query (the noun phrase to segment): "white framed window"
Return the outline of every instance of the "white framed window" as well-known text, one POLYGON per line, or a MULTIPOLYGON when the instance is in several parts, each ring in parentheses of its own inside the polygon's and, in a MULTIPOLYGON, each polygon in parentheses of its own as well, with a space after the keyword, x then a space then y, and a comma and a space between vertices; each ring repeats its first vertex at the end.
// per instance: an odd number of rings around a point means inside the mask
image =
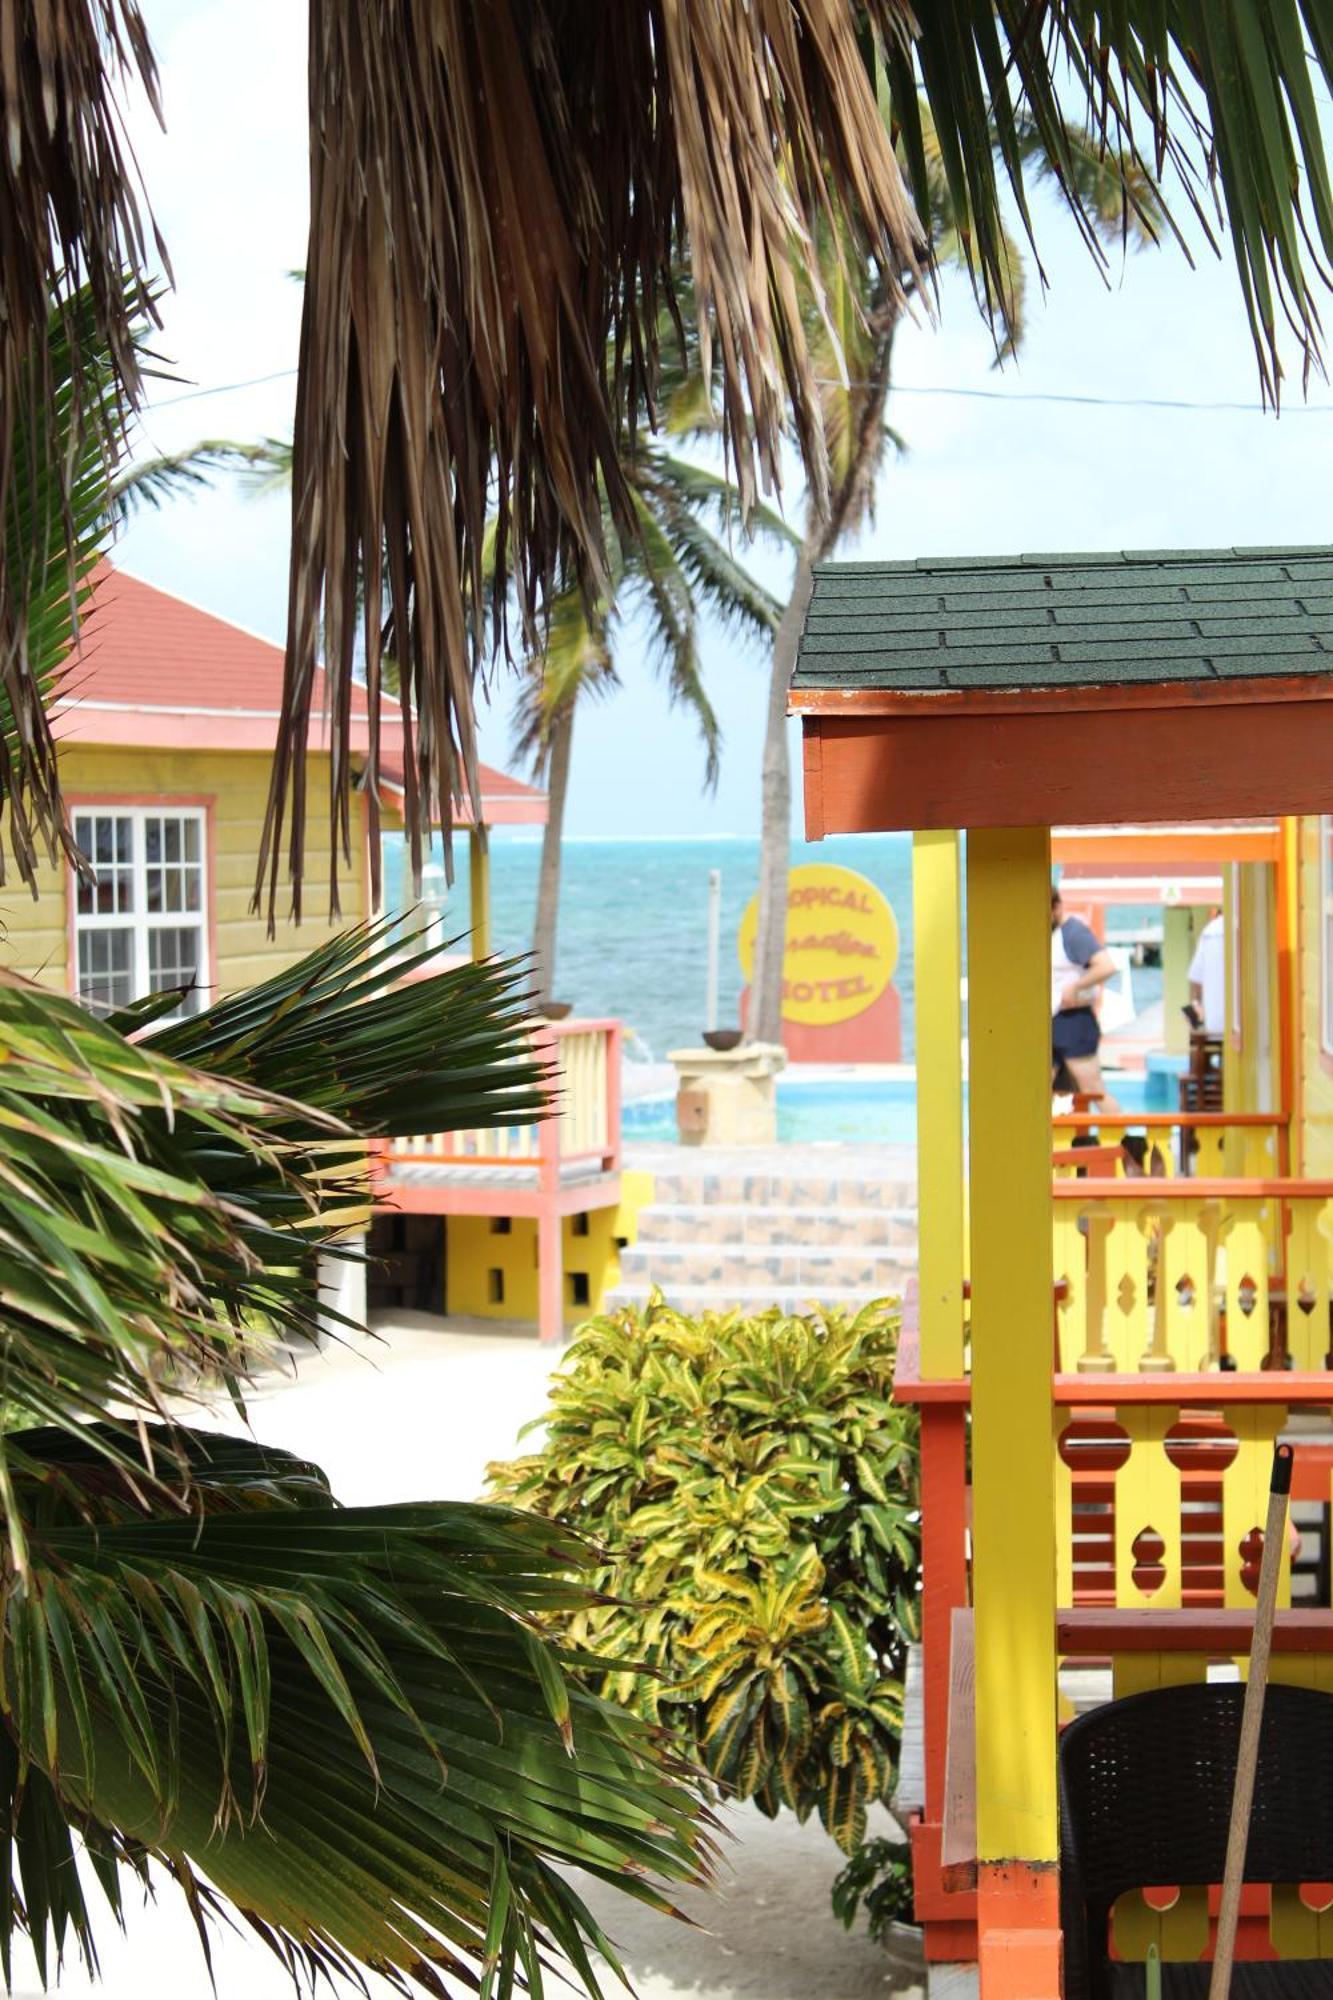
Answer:
POLYGON ((206 814, 204 808, 124 806, 112 803, 76 807, 72 816, 75 841, 95 872, 95 883, 76 873, 72 883, 75 993, 97 1013, 108 1013, 146 995, 186 987, 176 1014, 193 1014, 201 1009, 208 980, 206 814))
POLYGON ((1333 1056, 1333 817, 1322 815, 1319 821, 1320 943, 1320 995, 1321 1041, 1324 1052, 1333 1056))

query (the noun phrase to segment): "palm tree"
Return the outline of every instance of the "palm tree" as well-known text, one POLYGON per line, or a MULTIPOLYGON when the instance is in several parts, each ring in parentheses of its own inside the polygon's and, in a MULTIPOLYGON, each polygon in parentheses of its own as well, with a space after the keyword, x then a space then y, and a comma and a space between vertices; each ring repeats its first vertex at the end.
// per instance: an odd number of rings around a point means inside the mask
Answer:
MULTIPOLYGON (((896 440, 885 420, 895 341, 903 314, 892 304, 895 288, 875 262, 858 261, 845 232, 821 240, 820 282, 806 294, 810 351, 818 358, 822 416, 830 467, 828 481, 807 493, 805 527, 790 592, 774 641, 761 770, 761 844, 754 968, 747 1019, 750 1040, 780 1042, 792 798, 787 716, 790 683, 816 564, 827 559, 870 518, 884 462, 896 440)), ((1131 161, 1113 165, 1102 150, 1071 129, 1063 140, 1066 180, 1099 247, 1119 241, 1135 246, 1155 241, 1165 222, 1153 186, 1131 161)), ((967 268, 971 245, 965 212, 956 208, 942 146, 927 99, 917 107, 925 195, 919 206, 934 219, 933 261, 936 268, 967 268)), ((1017 349, 1024 331, 1025 274, 1022 246, 1007 232, 1000 239, 999 288, 993 299, 1000 360, 1017 349)), ((1024 118, 1017 127, 1020 152, 1042 173, 1047 157, 1036 125, 1024 118)), ((898 287, 911 299, 915 280, 902 273, 898 287)))
MULTIPOLYGON (((632 534, 621 536, 609 514, 604 529, 609 556, 605 587, 592 598, 573 581, 557 595, 540 647, 528 657, 517 711, 515 747, 548 793, 533 941, 533 992, 542 999, 553 997, 564 819, 576 712, 581 702, 608 694, 618 685, 617 640, 636 610, 646 615, 648 656, 665 679, 669 700, 689 710, 697 722, 704 747, 706 788, 716 783, 721 740, 717 719, 702 680, 698 646, 700 614, 706 609, 734 628, 771 640, 778 623, 779 604, 739 563, 728 541, 742 526, 736 489, 722 474, 650 443, 626 448, 624 472, 636 511, 632 534)), ((717 422, 696 371, 677 369, 666 422, 668 430, 683 442, 716 436, 717 422)), ((749 523, 773 539, 793 540, 785 523, 769 509, 758 508, 749 523)))
MULTIPOLYGON (((10 1983, 14 1934, 29 1935, 44 1983, 71 1937, 91 1966, 97 1959, 79 1849, 120 1917, 126 1880, 159 1863, 181 1886, 206 1944, 209 1912, 232 1907, 295 1974, 383 1972, 400 1991, 480 1978, 482 1996, 541 1989, 541 1967, 559 1956, 597 1993, 589 1953, 610 1947, 562 1868, 573 1863, 665 1908, 652 1879, 691 1878, 707 1866, 708 1837, 691 1790, 648 1732, 583 1694, 542 1631, 588 1558, 578 1539, 508 1509, 438 1504, 340 1509, 320 1468, 252 1441, 190 1427, 188 1409, 210 1390, 242 1403, 253 1369, 317 1327, 316 1255, 335 1254, 367 1206, 367 1138, 526 1121, 545 1112, 547 1081, 533 1058, 518 968, 494 962, 408 982, 383 927, 337 937, 287 972, 168 1026, 177 995, 158 995, 106 1021, 0 968, 0 1318, 5 1360, 0 1450, 0 1968, 10 1983)), ((98 424, 75 437, 50 422, 12 432, 18 458, 3 518, 4 559, 26 582, 26 653, 34 685, 51 692, 112 512, 98 424), (76 555, 73 600, 65 565, 70 531, 76 555)), ((120 393, 95 334, 96 301, 77 295, 54 315, 44 370, 57 385, 58 417, 120 393)), ((18 733, 0 698, 4 750, 18 733)))
MULTIPOLYGON (((1333 44, 1320 0, 1231 0, 1224 10, 1181 0, 1093 7, 1088 0, 975 0, 947 9, 880 0, 659 0, 456 0, 432 9, 310 0, 311 219, 297 405, 287 689, 265 855, 271 896, 321 645, 336 707, 350 701, 360 623, 373 704, 384 651, 396 657, 416 745, 422 827, 446 818, 449 792, 475 790, 474 675, 516 608, 528 631, 573 572, 606 580, 605 500, 620 533, 633 533, 633 501, 619 466, 621 413, 654 403, 662 312, 674 306, 683 256, 732 435, 742 511, 777 481, 789 423, 817 501, 828 478, 816 357, 807 338, 799 275, 820 284, 812 247, 831 214, 843 216, 859 255, 884 271, 891 311, 922 278, 933 233, 918 92, 923 90, 977 290, 995 307, 1005 294, 1005 201, 1030 236, 1028 131, 1096 257, 1107 254, 1077 195, 1067 122, 1082 115, 1115 176, 1141 175, 1214 246, 1229 236, 1266 394, 1278 393, 1280 324, 1313 359, 1321 334, 1316 286, 1333 263, 1333 198, 1314 82, 1333 83, 1333 44), (502 523, 490 574, 482 556, 493 513, 502 523), (368 606, 391 605, 386 624, 357 611, 356 575, 368 606), (897 165, 890 127, 897 132, 913 194, 897 165)), ((119 71, 156 85, 138 0, 14 0, 13 31, 0 38, 0 98, 8 110, 0 198, 9 221, 0 294, 0 468, 49 308, 86 275, 126 410, 137 406, 143 375, 127 326, 149 298, 150 229, 122 144, 112 86, 119 71)), ((16 719, 16 766, 29 817, 49 832, 60 820, 54 750, 24 659, 27 598, 0 575, 0 677, 16 719)), ((303 864, 298 826, 289 863, 298 891, 303 864)))

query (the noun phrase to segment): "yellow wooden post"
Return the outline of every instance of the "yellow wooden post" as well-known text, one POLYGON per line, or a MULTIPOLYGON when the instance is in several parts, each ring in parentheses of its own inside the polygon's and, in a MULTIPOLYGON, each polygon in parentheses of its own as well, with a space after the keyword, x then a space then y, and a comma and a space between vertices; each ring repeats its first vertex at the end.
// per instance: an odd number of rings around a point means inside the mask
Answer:
POLYGON ((972 1304, 972 1427, 979 1949, 982 2000, 1054 2000, 1058 1993, 1056 1733, 1056 1542, 1053 1452, 1053 1285, 1050 1135, 1049 836, 1045 829, 969 830, 967 852, 970 1078, 970 1209, 972 1304))
MULTIPOLYGON (((1222 1051, 1224 1109, 1235 1114, 1248 1108, 1244 1101, 1244 1076, 1241 1044, 1236 1035, 1237 1025, 1244 1026, 1240 1018, 1241 996, 1237 989, 1237 927, 1241 920, 1240 869, 1238 864, 1230 863, 1224 867, 1224 1025, 1222 1051)), ((1244 1162, 1244 1133, 1226 1132, 1223 1141, 1223 1171, 1231 1175, 1240 1175, 1244 1162)), ((1241 953, 1246 947, 1246 940, 1240 939, 1241 953)))
POLYGON ((963 1375, 964 1175, 961 1053, 961 893, 958 833, 950 831, 916 832, 913 847, 913 908, 919 1212, 920 1369, 923 1377, 951 1378, 963 1375))
POLYGON ((486 958, 491 952, 490 869, 487 830, 483 825, 469 828, 469 870, 471 937, 471 954, 474 962, 486 958))

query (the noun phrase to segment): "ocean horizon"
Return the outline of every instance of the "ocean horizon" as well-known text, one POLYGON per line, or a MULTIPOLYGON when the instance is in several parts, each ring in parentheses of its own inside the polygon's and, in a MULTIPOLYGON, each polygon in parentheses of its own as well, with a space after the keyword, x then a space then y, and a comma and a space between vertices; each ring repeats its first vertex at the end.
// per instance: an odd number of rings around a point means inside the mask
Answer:
MULTIPOLYGON (((618 1016, 656 1061, 678 1046, 696 1044, 705 1023, 709 873, 716 867, 721 875, 720 1027, 737 1025, 742 982, 736 940, 745 908, 757 890, 760 846, 757 835, 688 833, 677 835, 569 835, 563 840, 562 893, 553 998, 569 1002, 578 1014, 618 1016)), ((830 862, 861 873, 885 894, 898 922, 901 955, 893 978, 902 998, 903 1061, 912 1061, 914 1046, 911 935, 911 836, 894 833, 791 842, 791 863, 830 862)), ((531 949, 541 843, 539 828, 493 834, 491 846, 493 948, 502 955, 519 955, 531 949)), ((402 838, 385 837, 385 906, 396 914, 409 908, 402 838)), ((442 907, 446 934, 463 935, 470 927, 466 857, 460 842, 456 880, 442 907)))

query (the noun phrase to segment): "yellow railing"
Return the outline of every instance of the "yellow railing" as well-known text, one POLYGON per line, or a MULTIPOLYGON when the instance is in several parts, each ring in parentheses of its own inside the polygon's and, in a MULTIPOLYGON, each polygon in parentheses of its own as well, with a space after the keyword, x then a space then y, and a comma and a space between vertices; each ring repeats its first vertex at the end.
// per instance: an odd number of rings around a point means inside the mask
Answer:
POLYGON ((1250 1372, 1268 1366, 1273 1347, 1273 1305, 1281 1305, 1289 1366, 1299 1370, 1323 1370, 1330 1343, 1330 1233, 1333 1184, 1285 1180, 1161 1179, 1058 1180, 1055 1185, 1054 1262, 1059 1367, 1064 1371, 1089 1373, 1190 1372, 1224 1366, 1250 1372))

